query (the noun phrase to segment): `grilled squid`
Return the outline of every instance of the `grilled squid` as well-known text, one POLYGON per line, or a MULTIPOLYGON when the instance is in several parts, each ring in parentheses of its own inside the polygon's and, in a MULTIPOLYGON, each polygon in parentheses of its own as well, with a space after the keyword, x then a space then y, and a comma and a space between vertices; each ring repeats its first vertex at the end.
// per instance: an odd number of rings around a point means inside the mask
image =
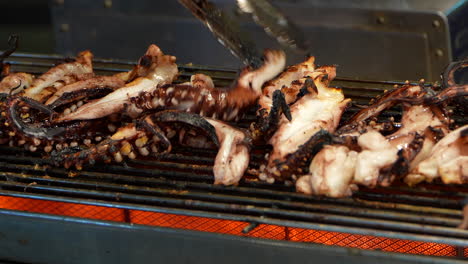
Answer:
POLYGON ((315 149, 311 145, 315 145, 319 143, 326 143, 327 133, 319 132, 323 130, 329 133, 333 133, 339 122, 341 115, 351 99, 345 99, 341 89, 330 87, 328 85, 331 80, 335 75, 335 67, 331 66, 327 66, 315 70, 313 74, 314 86, 311 93, 305 95, 290 107, 292 120, 290 121, 283 117, 280 122, 278 129, 270 139, 268 143, 272 145, 273 149, 268 158, 268 162, 260 176, 264 180, 272 181, 274 179, 283 180, 288 179, 295 175, 303 174, 301 165, 304 161, 308 162, 315 153, 309 150, 304 153, 303 148, 310 149, 315 149), (295 153, 304 154, 297 158, 295 153), (313 140, 309 140, 315 135, 318 135, 313 140), (295 164, 300 161, 301 164, 295 164))
POLYGON ((121 79, 117 77, 113 76, 99 76, 75 82, 71 84, 65 86, 60 89, 49 98, 44 104, 49 105, 54 108, 61 105, 84 98, 89 96, 92 94, 99 94, 102 90, 106 90, 110 92, 125 85, 125 82, 121 79))
POLYGON ((273 78, 284 69, 285 61, 285 55, 283 51, 266 50, 264 56, 264 64, 259 68, 255 70, 244 69, 232 87, 225 88, 221 87, 215 87, 213 80, 209 76, 202 74, 197 74, 192 76, 190 82, 181 84, 173 84, 165 85, 152 92, 144 93, 137 97, 132 99, 133 103, 136 107, 144 110, 165 109, 174 109, 193 113, 197 113, 204 116, 227 121, 237 120, 247 108, 252 107, 256 102, 262 92, 262 87, 265 82, 273 78))
POLYGON ((24 96, 28 97, 37 101, 41 102, 53 93, 56 89, 52 91, 45 89, 54 85, 54 83, 64 79, 85 74, 89 74, 93 72, 92 64, 93 54, 89 51, 84 51, 79 53, 77 57, 75 62, 64 63, 54 67, 34 80, 28 88, 24 92, 24 96))
POLYGON ((176 73, 173 62, 156 67, 156 72, 151 75, 153 79, 139 78, 129 84, 124 89, 119 89, 96 102, 92 102, 79 108, 75 113, 61 117, 58 121, 67 121, 99 118, 118 111, 129 105, 127 110, 131 111, 131 115, 136 116, 145 110, 158 109, 173 109, 195 113, 224 120, 232 120, 238 117, 242 111, 254 104, 261 92, 261 88, 264 83, 274 77, 283 70, 285 63, 285 56, 283 52, 267 50, 265 54, 265 64, 255 71, 244 70, 232 88, 225 89, 215 87, 211 77, 201 74, 192 75, 190 83, 178 84, 163 84, 172 82, 176 73))
POLYGON ((468 183, 468 125, 465 125, 451 132, 435 144, 426 158, 419 162, 410 172, 405 178, 405 182, 411 185, 424 181, 431 182, 437 178, 439 178, 446 184, 459 184, 468 183))
POLYGON ((13 95, 18 93, 29 87, 33 81, 33 77, 32 75, 27 73, 20 72, 18 73, 12 73, 6 76, 0 83, 0 94, 4 94, 13 95))
POLYGON ((426 157, 436 142, 448 132, 449 120, 443 111, 436 105, 426 105, 417 103, 428 91, 421 85, 405 85, 388 93, 368 107, 369 114, 363 110, 357 113, 354 117, 356 124, 348 123, 339 130, 337 136, 343 138, 343 144, 335 144, 324 147, 313 159, 309 169, 310 173, 297 181, 296 187, 298 191, 310 194, 338 197, 348 196, 360 185, 371 187, 388 185, 397 178, 403 178, 417 164, 426 157), (373 121, 366 125, 362 125, 368 118, 376 115, 387 108, 403 101, 404 109, 400 127, 395 133, 385 136, 379 131, 380 127, 373 121), (408 102, 417 102, 413 105, 408 102))
MULTIPOLYGON (((170 83, 177 77, 178 71, 174 56, 164 55, 157 45, 152 44, 148 49, 145 55, 140 61, 140 64, 145 63, 150 64, 150 69, 145 71, 146 76, 137 78, 131 82, 98 100, 90 102, 79 107, 76 111, 61 117, 55 122, 62 122, 76 120, 84 120, 95 119, 107 116, 111 114, 120 112, 129 104, 132 97, 136 97, 141 93, 153 91, 158 88, 158 86, 170 83)), ((129 114, 135 116, 139 114, 137 110, 137 113, 131 113, 129 114)))
MULTIPOLYGON (((286 103, 290 104, 296 99, 297 93, 300 91, 297 89, 290 89, 291 85, 306 77, 310 77, 311 73, 315 71, 315 57, 310 57, 302 63, 289 67, 275 79, 265 84, 262 95, 259 99, 258 103, 260 106, 259 111, 264 111, 268 114, 273 106, 273 93, 278 90, 282 90, 286 96, 286 103)), ((294 87, 298 87, 297 85, 294 87)))
POLYGON ((353 190, 357 189, 356 185, 352 183, 355 169, 355 165, 358 153, 342 145, 326 145, 313 159, 309 168, 309 174, 299 178, 296 183, 296 191, 307 194, 324 195, 332 197, 337 197, 350 196, 353 190))
POLYGON ((231 185, 237 185, 243 176, 248 166, 250 158, 249 149, 250 151, 249 142, 249 138, 246 133, 223 122, 208 118, 206 120, 215 128, 217 136, 219 140, 219 149, 215 159, 213 170, 215 180, 214 184, 231 185))
POLYGON ((93 164, 99 161, 110 162, 121 162, 125 159, 135 159, 139 156, 159 156, 172 151, 172 140, 179 138, 179 142, 186 142, 181 138, 200 136, 206 138, 219 149, 214 162, 213 171, 215 184, 234 185, 239 182, 248 166, 250 158, 249 151, 249 138, 246 133, 223 122, 198 115, 184 112, 167 110, 145 116, 136 123, 128 124, 120 128, 111 136, 98 144, 89 147, 85 146, 65 149, 58 152, 53 152, 52 157, 55 162, 68 168, 73 166, 80 170, 85 164, 93 164), (182 133, 187 130, 198 131, 194 133, 182 133))
POLYGON ((263 92, 258 101, 259 107, 257 111, 257 122, 253 123, 251 128, 253 136, 256 138, 264 137, 267 141, 276 129, 283 113, 288 120, 291 120, 291 115, 289 105, 298 99, 298 95, 302 92, 305 93, 304 89, 307 89, 306 80, 309 84, 311 75, 315 69, 315 57, 309 57, 308 59, 301 63, 289 67, 275 79, 266 83, 263 89, 263 92))

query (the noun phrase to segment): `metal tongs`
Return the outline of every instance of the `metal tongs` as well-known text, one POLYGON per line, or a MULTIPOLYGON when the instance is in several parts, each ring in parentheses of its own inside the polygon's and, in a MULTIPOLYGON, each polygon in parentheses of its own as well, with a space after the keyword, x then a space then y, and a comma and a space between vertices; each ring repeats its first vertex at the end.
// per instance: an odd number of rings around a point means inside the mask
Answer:
MULTIPOLYGON (((260 66, 262 61, 261 56, 257 49, 255 44, 250 38, 246 32, 242 31, 240 26, 237 21, 207 0, 179 0, 179 2, 187 8, 196 17, 205 24, 218 40, 245 64, 256 68, 260 66)), ((276 38, 279 43, 295 50, 303 52, 308 50, 308 44, 297 26, 292 22, 267 0, 236 0, 240 10, 246 13, 251 14, 255 22, 262 27, 267 33, 276 38)))

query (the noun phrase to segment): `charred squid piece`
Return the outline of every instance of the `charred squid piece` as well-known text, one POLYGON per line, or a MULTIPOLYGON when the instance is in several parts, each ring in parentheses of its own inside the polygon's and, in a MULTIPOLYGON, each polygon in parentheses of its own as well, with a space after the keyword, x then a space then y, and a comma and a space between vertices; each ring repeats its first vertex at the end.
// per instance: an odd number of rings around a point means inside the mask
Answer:
POLYGON ((47 153, 51 152, 54 148, 60 150, 69 146, 73 147, 78 146, 80 141, 89 146, 92 142, 91 138, 99 141, 106 135, 99 130, 103 127, 107 127, 100 122, 96 122, 94 127, 90 128, 88 124, 84 122, 77 122, 60 126, 52 125, 49 123, 50 117, 56 114, 52 109, 32 99, 24 97, 13 96, 8 98, 5 113, 5 120, 2 125, 1 131, 8 134, 9 138, 7 138, 11 146, 23 146, 29 151, 34 152, 39 149, 47 153), (23 112, 24 108, 28 108, 28 112, 23 112))
POLYGON ((459 184, 468 183, 468 125, 465 125, 449 133, 434 145, 427 158, 418 163, 405 179, 408 184, 413 185, 423 181, 431 182, 437 178, 439 178, 446 184, 459 184))
POLYGON ((250 159, 250 154, 251 139, 247 133, 239 129, 233 127, 221 121, 208 118, 205 119, 213 126, 216 131, 217 138, 220 140, 219 149, 215 159, 213 170, 215 180, 213 184, 232 185, 237 185, 242 178, 248 166, 250 159))
POLYGON ((283 51, 265 50, 265 56, 264 63, 260 68, 253 70, 246 68, 240 74, 237 80, 233 83, 231 87, 215 87, 213 80, 209 76, 202 74, 196 74, 192 76, 189 83, 175 84, 165 85, 160 87, 153 92, 143 93, 137 97, 132 99, 132 105, 141 111, 159 109, 173 109, 197 114, 227 121, 238 120, 242 115, 244 111, 255 104, 262 91, 262 87, 265 82, 273 78, 284 69, 285 61, 285 55, 283 51))
POLYGON ((151 121, 151 124, 166 123, 172 123, 176 122, 183 123, 202 130, 212 141, 217 146, 219 146, 219 141, 214 128, 206 119, 199 115, 194 114, 185 112, 170 110, 166 110, 168 111, 163 111, 147 116, 144 120, 148 122, 151 121))
POLYGON ((299 150, 301 146, 314 136, 318 131, 325 130, 333 134, 338 125, 341 115, 351 99, 345 99, 342 90, 337 88, 328 87, 329 79, 334 77, 334 68, 329 68, 314 72, 313 78, 317 92, 310 93, 304 96, 290 107, 292 119, 292 122, 283 117, 280 121, 279 128, 270 139, 268 143, 274 147, 268 158, 268 162, 263 172, 262 179, 273 181, 271 178, 282 181, 290 179, 292 175, 289 171, 289 169, 285 170, 280 165, 287 161, 289 156, 299 150))
MULTIPOLYGON (((248 166, 250 157, 249 153, 251 141, 249 136, 241 130, 233 127, 221 121, 203 117, 199 115, 191 113, 176 111, 162 111, 145 118, 145 121, 149 120, 153 123, 157 123, 161 126, 165 123, 179 123, 184 124, 203 132, 202 134, 208 137, 219 149, 215 159, 213 170, 215 180, 215 184, 230 185, 237 185, 248 166)), ((186 133, 186 136, 191 137, 192 135, 186 133)))
POLYGON ((79 131, 83 129, 84 124, 80 123, 76 123, 65 126, 59 126, 49 125, 47 120, 52 116, 56 114, 52 109, 32 99, 24 97, 10 97, 7 101, 7 107, 6 116, 9 129, 12 129, 15 135, 19 140, 26 141, 33 141, 37 148, 42 140, 45 145, 50 141, 70 141, 79 140, 82 135, 79 131), (28 122, 26 122, 23 114, 18 110, 23 107, 24 107, 38 111, 33 117, 31 111, 26 114, 28 122))
POLYGON ((81 170, 84 165, 93 165, 97 162, 102 161, 109 164, 113 160, 121 163, 126 156, 131 159, 135 159, 137 156, 136 149, 141 149, 142 151, 141 155, 145 156, 149 154, 149 150, 147 148, 147 144, 149 144, 149 140, 145 133, 145 131, 137 129, 136 124, 129 124, 120 128, 119 128, 115 134, 95 145, 90 146, 66 148, 62 150, 52 152, 51 158, 57 166, 63 165, 66 169, 74 166, 77 170, 81 170))
POLYGON ((173 111, 164 111, 151 114, 133 123, 128 124, 120 128, 111 136, 95 145, 86 146, 79 149, 65 150, 53 154, 53 158, 56 164, 65 166, 67 168, 74 166, 80 171, 85 165, 91 165, 103 161, 107 163, 114 161, 121 162, 127 158, 131 160, 141 157, 152 156, 159 157, 171 151, 172 147, 170 140, 179 130, 180 126, 188 126, 195 129, 205 135, 208 135, 217 145, 218 141, 214 128, 202 117, 198 115, 189 113, 173 111))
POLYGON ((27 106, 36 110, 49 116, 53 115, 55 112, 49 108, 32 99, 21 97, 11 98, 8 103, 9 107, 8 106, 7 116, 11 122, 12 126, 16 127, 17 131, 24 135, 28 137, 34 138, 47 139, 52 139, 56 137, 65 133, 66 129, 62 127, 45 128, 43 125, 39 126, 33 126, 24 122, 18 109, 19 102, 25 102, 27 106))
POLYGON ((94 73, 86 73, 82 74, 76 74, 78 75, 72 74, 68 75, 53 83, 42 91, 41 94, 40 102, 43 103, 55 93, 60 92, 60 90, 66 87, 71 84, 89 79, 95 77, 94 73))
POLYGON ((16 51, 19 45, 19 36, 15 34, 9 36, 8 42, 9 48, 3 52, 0 56, 0 80, 2 80, 2 79, 10 74, 10 65, 3 62, 3 61, 16 51))
MULTIPOLYGON (((289 106, 286 102, 284 95, 280 90, 276 90, 273 94, 272 108, 271 108, 267 118, 260 118, 258 122, 252 124, 252 127, 254 138, 257 139, 261 136, 268 140, 275 131, 277 129, 282 113, 290 122, 292 118, 289 106)), ((266 110, 263 108, 259 114, 263 115, 262 111, 266 110)))
POLYGON ((138 62, 131 71, 118 73, 113 75, 113 77, 117 78, 127 83, 131 82, 138 78, 143 77, 147 77, 151 78, 151 74, 154 74, 156 68, 160 63, 157 61, 161 59, 162 51, 155 45, 150 45, 146 52, 143 56, 139 58, 138 62))
MULTIPOLYGON (((51 139, 60 136, 64 136, 66 133, 66 129, 59 127, 45 128, 42 123, 38 126, 29 122, 25 122, 23 119, 24 116, 19 112, 20 104, 32 109, 36 109, 39 113, 49 117, 54 112, 35 101, 27 98, 15 97, 9 97, 6 101, 5 120, 2 124, 1 130, 2 132, 2 142, 4 143, 9 142, 10 146, 18 145, 19 146, 23 146, 29 151, 34 152, 43 147, 46 152, 50 152, 52 149, 52 144, 51 139), (8 138, 4 138, 7 134, 8 138)), ((34 120, 34 117, 28 117, 28 119, 34 120)))
POLYGON ((97 87, 90 90, 85 89, 71 92, 64 93, 60 98, 56 100, 51 104, 47 105, 52 109, 56 109, 65 107, 66 105, 70 105, 70 107, 64 109, 62 114, 67 115, 74 111, 79 107, 84 104, 85 100, 86 101, 91 99, 89 98, 102 97, 114 91, 114 89, 109 87, 97 87))
POLYGON ((356 125, 360 125, 367 120, 378 115, 385 110, 403 101, 410 103, 420 96, 424 88, 420 85, 414 85, 406 84, 398 88, 387 92, 386 92, 381 96, 374 100, 371 105, 359 111, 355 114, 349 119, 338 129, 337 134, 347 133, 348 131, 355 130, 356 125))
POLYGON ((354 178, 354 182, 358 184, 370 187, 381 186, 387 186, 396 178, 400 178, 405 176, 411 162, 419 155, 424 155, 425 152, 421 152, 422 149, 426 149, 431 147, 436 139, 430 136, 431 133, 425 133, 429 129, 438 129, 440 134, 445 134, 449 131, 448 127, 449 123, 447 118, 441 114, 441 110, 436 106, 413 105, 411 106, 406 105, 403 114, 401 126, 396 132, 385 137, 376 131, 370 131, 360 136, 358 140, 363 150, 358 154, 354 178))
MULTIPOLYGON (((455 97, 463 98, 464 96, 468 96, 468 84, 464 85, 456 85, 446 88, 434 96, 429 96, 424 98, 424 103, 429 105, 432 104, 440 104, 450 99, 457 98, 455 97)), ((466 98, 464 101, 467 102, 466 98)))
POLYGON ((70 76, 75 76, 84 74, 88 74, 93 72, 92 64, 93 54, 89 51, 84 51, 79 53, 77 57, 75 62, 64 63, 54 67, 34 80, 30 86, 24 92, 24 96, 34 99, 37 101, 41 102, 52 93, 45 88, 53 85, 54 83, 70 76))
MULTIPOLYGON (((178 76, 178 69, 175 62, 176 58, 174 56, 164 55, 157 45, 151 44, 145 55, 144 63, 150 63, 150 66, 145 67, 150 70, 145 70, 146 76, 136 78, 136 79, 102 98, 83 105, 73 112, 55 120, 55 122, 63 122, 75 120, 85 120, 101 118, 124 110, 126 106, 130 105, 132 98, 145 93, 151 93, 159 89, 159 86, 170 83, 178 76)), ((129 116, 136 117, 143 111, 140 109, 127 108, 129 116)))
POLYGON ((320 76, 326 86, 336 75, 334 66, 323 66, 315 69, 313 56, 308 58, 304 63, 289 67, 287 71, 282 74, 274 81, 270 82, 264 89, 263 95, 259 99, 260 108, 257 112, 257 117, 258 121, 251 126, 252 133, 255 140, 263 136, 267 141, 276 129, 282 113, 284 113, 286 118, 291 122, 291 118, 290 110, 288 106, 295 103, 305 95, 312 93, 316 95, 318 91, 313 79, 320 76), (291 81, 288 87, 283 83, 288 83, 291 79, 300 75, 304 73, 304 78, 300 77, 300 79, 291 81), (278 85, 283 85, 279 90, 278 85))
POLYGON ((13 95, 18 93, 29 87, 33 81, 33 76, 30 74, 21 72, 19 73, 12 73, 1 80, 0 85, 0 94, 4 94, 13 95))
POLYGON ((288 67, 287 69, 276 78, 266 83, 263 89, 262 95, 259 99, 258 103, 260 107, 257 114, 260 118, 264 118, 268 116, 273 106, 273 94, 278 90, 282 90, 285 95, 285 99, 287 104, 289 104, 295 101, 300 90, 305 81, 304 77, 311 77, 311 73, 315 70, 315 57, 309 57, 303 62, 293 66, 288 67), (285 87, 289 87, 286 91, 285 87))
MULTIPOLYGON (((377 185, 382 186, 388 186, 396 179, 400 179, 407 178, 408 174, 423 160, 429 157, 431 151, 435 144, 448 133, 448 126, 444 124, 436 128, 429 126, 425 129, 423 133, 415 132, 414 137, 412 141, 404 145, 400 143, 401 149, 400 147, 397 153, 397 159, 391 166, 380 169, 380 174, 378 178, 377 185)), ((407 184, 411 185, 412 184, 409 180, 407 184)))
POLYGON ((137 126, 139 129, 143 129, 153 136, 153 141, 159 144, 158 145, 153 145, 152 147, 152 151, 156 156, 161 155, 163 155, 171 152, 172 150, 172 145, 170 141, 166 136, 164 131, 155 123, 153 121, 151 117, 147 116, 141 121, 137 122, 137 126), (157 146, 161 146, 162 144, 162 148, 157 146))
MULTIPOLYGON (((270 171, 277 177, 280 177, 286 179, 293 178, 291 179, 296 180, 298 175, 302 175, 308 172, 307 168, 313 158, 324 146, 332 143, 332 135, 327 131, 322 129, 316 133, 293 153, 287 154, 284 160, 273 160, 275 169, 270 171)), ((259 176, 261 180, 273 182, 273 178, 266 176, 268 175, 263 173, 259 176)))
POLYGON ((357 155, 356 151, 351 150, 345 146, 341 145, 325 145, 321 151, 315 156, 310 164, 309 173, 299 178, 296 182, 296 190, 299 192, 311 195, 320 195, 337 198, 342 197, 351 196, 352 192, 357 189, 356 185, 352 183, 357 155))
POLYGON ((368 187, 387 186, 392 183, 395 179, 402 178, 427 156, 437 140, 447 134, 450 121, 438 105, 425 105, 417 103, 427 92, 422 85, 415 86, 406 85, 386 94, 366 109, 371 113, 366 113, 364 108, 354 116, 355 123, 350 123, 339 129, 332 145, 327 146, 315 156, 310 165, 310 173, 298 180, 296 186, 297 190, 304 193, 334 197, 342 197, 351 195, 353 191, 357 189, 357 185, 363 185, 368 187), (386 137, 381 133, 382 127, 374 121, 367 123, 369 117, 374 117, 383 110, 398 103, 403 103, 404 111, 399 129, 386 137))
POLYGON ((55 108, 62 105, 75 101, 88 97, 93 97, 101 94, 106 95, 118 88, 122 87, 126 84, 124 81, 114 76, 99 76, 84 80, 80 81, 67 85, 63 87, 51 96, 45 103, 45 105, 50 105, 51 108, 55 108))
POLYGON ((294 103, 298 100, 300 99, 307 94, 311 93, 311 91, 318 93, 318 92, 313 79, 309 77, 307 77, 304 82, 302 87, 300 89, 296 96, 295 100, 290 100, 294 103))

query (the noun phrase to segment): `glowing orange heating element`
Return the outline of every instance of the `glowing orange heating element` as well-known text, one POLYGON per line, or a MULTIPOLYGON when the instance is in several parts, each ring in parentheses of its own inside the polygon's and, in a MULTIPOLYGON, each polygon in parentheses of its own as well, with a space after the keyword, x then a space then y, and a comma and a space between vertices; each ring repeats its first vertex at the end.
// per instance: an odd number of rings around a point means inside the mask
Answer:
MULTIPOLYGON (((120 222, 127 222, 137 224, 210 232, 268 239, 318 243, 322 244, 363 249, 379 250, 415 254, 442 256, 457 256, 457 249, 453 246, 443 244, 413 241, 344 233, 296 228, 273 225, 261 224, 249 233, 242 232, 249 224, 245 222, 219 219, 151 212, 136 210, 130 210, 72 203, 50 201, 4 196, 0 196, 0 208, 41 213, 120 222)), ((468 252, 466 248, 463 256, 468 257, 468 252)))

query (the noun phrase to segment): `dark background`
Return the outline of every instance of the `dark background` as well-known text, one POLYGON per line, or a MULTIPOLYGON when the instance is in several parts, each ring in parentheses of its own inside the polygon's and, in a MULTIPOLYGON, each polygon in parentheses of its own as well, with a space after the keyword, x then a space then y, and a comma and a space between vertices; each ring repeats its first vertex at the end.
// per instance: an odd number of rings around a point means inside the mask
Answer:
POLYGON ((53 30, 50 16, 49 1, 47 0, 0 0, 0 7, 2 11, 0 17, 0 49, 4 50, 7 46, 7 40, 10 34, 15 33, 20 34, 20 46, 18 51, 44 53, 53 53, 55 50, 55 43, 53 30))
MULTIPOLYGON (((441 72, 450 61, 468 56, 468 1, 446 0, 360 0, 273 0, 290 18, 300 26, 311 41, 311 54, 316 56, 318 64, 338 64, 338 75, 342 77, 372 80, 418 80, 422 78, 432 81, 437 81, 441 72), (433 26, 436 19, 439 26, 433 26)), ((209 31, 175 0, 0 0, 1 15, 0 20, 0 50, 6 48, 8 36, 12 33, 20 34, 19 52, 56 53, 70 57, 85 49, 89 49, 99 58, 112 58, 136 61, 150 43, 155 43, 166 53, 175 55, 179 63, 190 63, 228 68, 240 68, 240 62, 214 38, 209 31)), ((243 28, 251 33, 260 50, 266 48, 279 48, 278 44, 258 26, 244 16, 241 21, 243 28)), ((210 0, 234 15, 235 0, 210 0)), ((302 61, 305 54, 288 53, 288 65, 302 61)))

